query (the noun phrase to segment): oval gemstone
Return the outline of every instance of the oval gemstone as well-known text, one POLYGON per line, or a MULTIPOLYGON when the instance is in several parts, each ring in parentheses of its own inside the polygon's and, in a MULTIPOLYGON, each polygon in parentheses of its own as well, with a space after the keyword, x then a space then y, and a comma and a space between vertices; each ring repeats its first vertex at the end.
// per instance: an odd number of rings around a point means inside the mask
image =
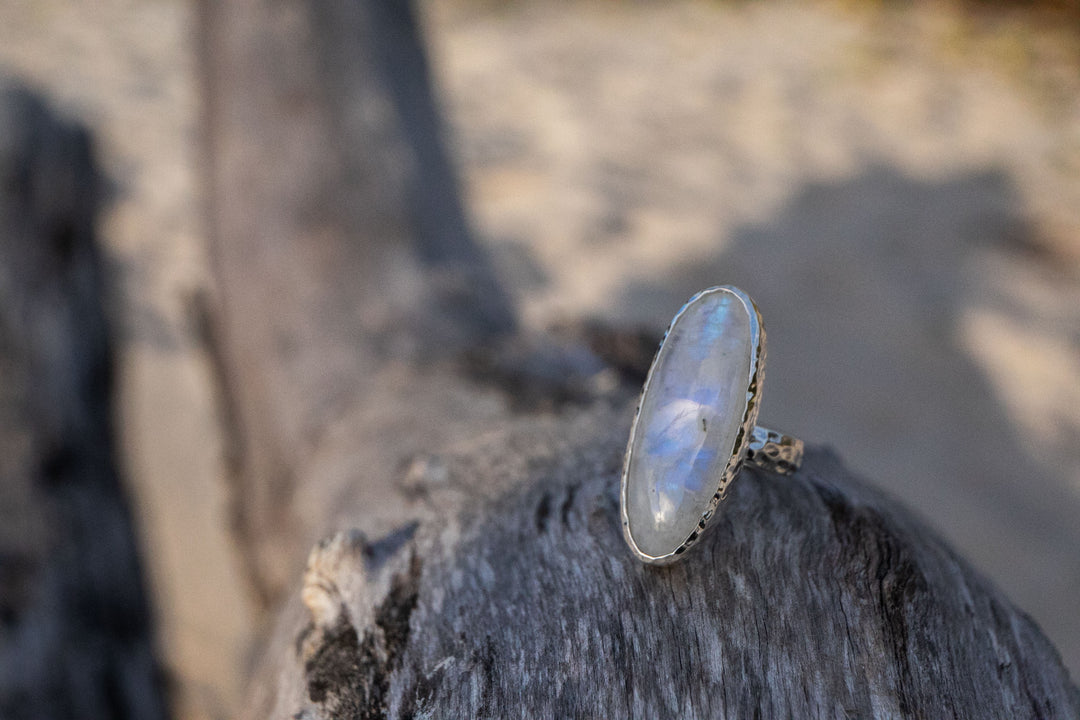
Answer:
POLYGON ((756 315, 747 299, 729 288, 715 288, 699 294, 686 305, 674 321, 655 360, 636 421, 628 457, 623 494, 629 533, 640 552, 658 558, 672 554, 693 532, 717 490, 732 453, 749 398, 748 391, 758 329, 756 315))

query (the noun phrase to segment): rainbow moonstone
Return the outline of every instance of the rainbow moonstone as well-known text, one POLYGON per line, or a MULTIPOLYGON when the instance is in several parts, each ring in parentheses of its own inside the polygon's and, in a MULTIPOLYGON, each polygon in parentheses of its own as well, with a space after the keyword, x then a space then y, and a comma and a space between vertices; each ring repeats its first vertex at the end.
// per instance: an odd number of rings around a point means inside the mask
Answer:
POLYGON ((628 537, 640 553, 653 559, 671 555, 693 534, 714 496, 731 458, 750 398, 749 387, 756 357, 759 329, 757 313, 748 297, 733 288, 717 287, 698 293, 677 315, 651 368, 628 450, 622 497, 628 537))

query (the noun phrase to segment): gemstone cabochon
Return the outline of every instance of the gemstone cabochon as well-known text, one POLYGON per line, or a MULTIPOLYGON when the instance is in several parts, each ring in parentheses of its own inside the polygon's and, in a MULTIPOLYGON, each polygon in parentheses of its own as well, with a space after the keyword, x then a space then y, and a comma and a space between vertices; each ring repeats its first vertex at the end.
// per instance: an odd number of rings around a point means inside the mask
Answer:
POLYGON ((636 420, 628 455, 623 496, 629 535, 640 552, 655 559, 672 554, 691 534, 707 510, 732 454, 749 399, 748 389, 755 351, 756 313, 748 301, 728 288, 715 288, 696 295, 676 317, 655 360, 636 420))

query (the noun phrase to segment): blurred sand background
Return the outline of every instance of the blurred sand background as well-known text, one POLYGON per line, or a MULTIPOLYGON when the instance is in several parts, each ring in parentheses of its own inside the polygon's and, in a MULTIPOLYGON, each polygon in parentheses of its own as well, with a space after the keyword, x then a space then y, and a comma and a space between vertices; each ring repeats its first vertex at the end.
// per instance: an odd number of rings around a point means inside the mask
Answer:
MULTIPOLYGON (((737 283, 758 300, 769 332, 769 374, 762 418, 767 425, 837 447, 851 466, 912 505, 1039 622, 1078 678, 1080 659, 1080 23, 1049 11, 1019 12, 1006 7, 770 2, 425 2, 420 4, 469 211, 531 327, 585 315, 661 329, 688 296, 709 284, 737 283)), ((213 391, 190 300, 207 283, 198 196, 198 98, 190 6, 177 0, 16 0, 0 4, 0 73, 26 81, 92 128, 115 192, 102 228, 114 274, 113 303, 120 342, 121 432, 179 718, 226 718, 237 708, 255 620, 228 530, 228 507, 213 391)))

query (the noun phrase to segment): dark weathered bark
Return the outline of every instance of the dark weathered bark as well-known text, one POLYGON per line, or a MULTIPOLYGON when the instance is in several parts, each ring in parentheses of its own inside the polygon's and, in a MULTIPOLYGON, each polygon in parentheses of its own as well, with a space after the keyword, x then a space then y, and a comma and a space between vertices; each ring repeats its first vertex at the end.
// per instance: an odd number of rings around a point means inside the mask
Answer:
POLYGON ((93 230, 101 188, 85 129, 57 118, 29 91, 9 84, 0 91, 0 718, 163 718, 163 686, 153 654, 152 628, 129 511, 113 454, 111 356, 103 308, 101 259, 93 230))
POLYGON ((358 533, 340 533, 313 551, 302 595, 311 622, 291 615, 260 681, 273 689, 249 717, 361 718, 554 717, 806 718, 867 717, 1071 718, 1080 713, 1080 698, 1057 654, 1033 622, 906 511, 850 475, 828 450, 811 449, 803 470, 791 478, 746 472, 734 485, 716 529, 680 563, 667 569, 643 566, 630 555, 619 532, 617 488, 629 407, 617 413, 596 409, 557 418, 517 420, 507 431, 429 463, 440 468, 417 486, 422 521, 372 543, 358 533))
POLYGON ((419 46, 405 4, 373 2, 202 3, 213 259, 219 282, 215 343, 238 446, 236 495, 241 543, 255 582, 268 603, 285 594, 287 602, 256 673, 248 718, 500 717, 1071 717, 1080 711, 1080 696, 1037 627, 904 510, 849 475, 826 450, 811 450, 804 470, 789 479, 747 473, 736 484, 715 530, 679 565, 661 570, 637 564, 623 545, 618 525, 618 475, 633 402, 632 383, 649 361, 640 337, 588 328, 563 333, 561 342, 520 336, 474 349, 466 361, 460 352, 511 321, 490 321, 502 295, 463 231, 436 237, 424 217, 432 197, 457 208, 440 148, 419 46), (440 278, 463 268, 481 290, 442 313, 440 278), (312 552, 301 593, 295 591, 301 549, 321 535, 330 537, 312 552), (438 162, 412 162, 435 152, 438 162))
POLYGON ((256 592, 268 606, 288 583, 299 536, 293 494, 334 418, 349 411, 370 388, 368 376, 390 359, 436 360, 459 348, 511 329, 513 316, 506 298, 487 270, 487 260, 470 238, 447 156, 443 150, 423 52, 407 2, 198 2, 205 115, 208 226, 219 301, 212 326, 233 439, 236 527, 256 592))

